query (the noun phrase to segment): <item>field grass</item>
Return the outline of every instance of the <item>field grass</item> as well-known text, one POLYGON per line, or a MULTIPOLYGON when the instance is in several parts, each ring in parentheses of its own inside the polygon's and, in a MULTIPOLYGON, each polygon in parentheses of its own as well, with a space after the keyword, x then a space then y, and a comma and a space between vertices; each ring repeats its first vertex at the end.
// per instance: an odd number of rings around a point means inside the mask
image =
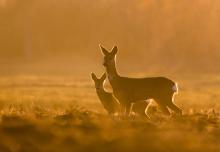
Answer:
POLYGON ((134 151, 167 152, 180 151, 178 152, 195 151, 203 152, 211 151, 215 152, 220 151, 219 140, 220 142, 220 79, 219 75, 209 75, 201 76, 195 75, 175 76, 180 86, 180 92, 176 97, 176 104, 182 108, 184 114, 181 118, 176 116, 168 117, 163 116, 159 109, 153 107, 150 114, 154 122, 145 121, 138 118, 131 120, 114 120, 109 118, 96 96, 92 81, 88 78, 84 78, 68 76, 43 76, 27 75, 5 76, 0 76, 0 152, 51 152, 104 151, 134 151))

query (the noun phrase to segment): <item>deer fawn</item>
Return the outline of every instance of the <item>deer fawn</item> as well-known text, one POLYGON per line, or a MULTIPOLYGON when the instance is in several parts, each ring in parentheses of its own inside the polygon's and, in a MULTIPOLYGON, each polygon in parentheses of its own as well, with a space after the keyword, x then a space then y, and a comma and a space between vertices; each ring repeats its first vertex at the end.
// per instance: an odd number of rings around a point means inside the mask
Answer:
POLYGON ((100 45, 101 50, 104 55, 104 60, 103 65, 105 66, 109 81, 112 87, 114 95, 118 100, 122 106, 124 114, 128 116, 129 115, 131 111, 131 107, 132 103, 149 99, 151 99, 155 100, 160 107, 163 112, 167 115, 171 115, 170 114, 168 107, 172 110, 178 114, 182 115, 182 110, 173 103, 173 100, 174 94, 178 92, 178 88, 177 83, 176 83, 169 79, 164 77, 160 77, 138 78, 133 78, 123 77, 119 75, 116 69, 116 55, 118 50, 116 46, 114 46, 111 52, 108 52, 104 47, 100 45))
POLYGON ((112 93, 109 93, 105 91, 104 86, 104 82, 106 78, 106 74, 104 73, 100 79, 96 77, 97 76, 93 73, 92 72, 91 76, 95 83, 96 92, 102 104, 107 111, 110 115, 114 115, 114 114, 119 112, 120 110, 120 105, 118 101, 113 97, 112 93))
MULTIPOLYGON (((101 102, 106 110, 111 116, 117 113, 119 114, 120 112, 120 104, 117 100, 113 95, 114 94, 105 91, 104 86, 104 82, 106 78, 106 74, 104 73, 100 79, 96 77, 97 76, 93 73, 92 72, 91 76, 95 83, 95 86, 97 94, 101 102)), ((149 118, 145 111, 147 110, 147 105, 148 107, 149 102, 144 101, 140 101, 140 102, 134 104, 132 108, 133 112, 140 115, 141 116, 149 119, 149 118)))

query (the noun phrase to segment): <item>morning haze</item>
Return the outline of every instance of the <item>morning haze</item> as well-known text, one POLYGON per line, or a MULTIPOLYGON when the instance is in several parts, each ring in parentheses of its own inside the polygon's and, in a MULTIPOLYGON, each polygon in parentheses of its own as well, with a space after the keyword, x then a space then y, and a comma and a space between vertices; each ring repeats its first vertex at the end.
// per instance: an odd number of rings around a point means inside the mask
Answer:
POLYGON ((211 1, 191 1, 161 0, 157 1, 153 0, 130 0, 126 1, 108 0, 97 0, 93 1, 85 0, 64 0, 60 1, 42 0, 0 0, 0 16, 1 20, 0 35, 1 66, 5 69, 7 65, 11 71, 18 70, 39 72, 43 64, 46 71, 67 72, 77 67, 79 63, 83 65, 81 69, 84 73, 89 69, 93 69, 97 66, 91 67, 85 65, 90 64, 97 64, 94 61, 100 60, 100 52, 97 46, 100 42, 110 49, 113 45, 117 45, 120 51, 118 58, 120 58, 119 67, 126 72, 130 72, 127 66, 129 64, 131 69, 138 71, 172 71, 181 73, 186 71, 191 72, 219 72, 219 55, 220 43, 218 42, 220 37, 220 23, 218 15, 220 12, 220 2, 215 0, 211 1))

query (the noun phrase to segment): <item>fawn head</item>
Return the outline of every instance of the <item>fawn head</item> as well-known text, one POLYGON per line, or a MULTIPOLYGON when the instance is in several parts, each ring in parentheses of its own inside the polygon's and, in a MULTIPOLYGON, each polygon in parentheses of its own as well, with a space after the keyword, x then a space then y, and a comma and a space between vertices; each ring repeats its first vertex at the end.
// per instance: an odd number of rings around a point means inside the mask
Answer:
POLYGON ((100 77, 102 78, 97 78, 95 74, 93 73, 91 73, 91 76, 95 83, 95 86, 97 90, 99 90, 103 88, 103 85, 106 78, 106 74, 105 73, 100 77))
POLYGON ((118 49, 117 50, 117 46, 115 46, 113 47, 111 52, 107 51, 101 44, 100 46, 101 50, 104 56, 104 60, 103 65, 106 67, 111 65, 115 63, 115 57, 117 53, 118 49))

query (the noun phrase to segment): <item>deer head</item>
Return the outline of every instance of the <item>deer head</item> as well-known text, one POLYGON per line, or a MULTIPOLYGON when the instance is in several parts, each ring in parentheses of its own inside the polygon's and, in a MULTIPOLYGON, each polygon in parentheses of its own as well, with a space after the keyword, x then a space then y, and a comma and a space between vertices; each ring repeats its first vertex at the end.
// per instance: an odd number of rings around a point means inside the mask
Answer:
POLYGON ((103 85, 106 78, 106 74, 104 72, 103 75, 102 74, 101 78, 97 78, 97 76, 93 73, 91 73, 91 76, 95 83, 95 86, 97 90, 103 89, 103 85))
POLYGON ((112 52, 107 51, 102 45, 99 45, 102 52, 104 56, 103 66, 104 65, 106 67, 113 65, 115 63, 115 59, 117 52, 118 51, 117 46, 114 46, 111 51, 112 52))

